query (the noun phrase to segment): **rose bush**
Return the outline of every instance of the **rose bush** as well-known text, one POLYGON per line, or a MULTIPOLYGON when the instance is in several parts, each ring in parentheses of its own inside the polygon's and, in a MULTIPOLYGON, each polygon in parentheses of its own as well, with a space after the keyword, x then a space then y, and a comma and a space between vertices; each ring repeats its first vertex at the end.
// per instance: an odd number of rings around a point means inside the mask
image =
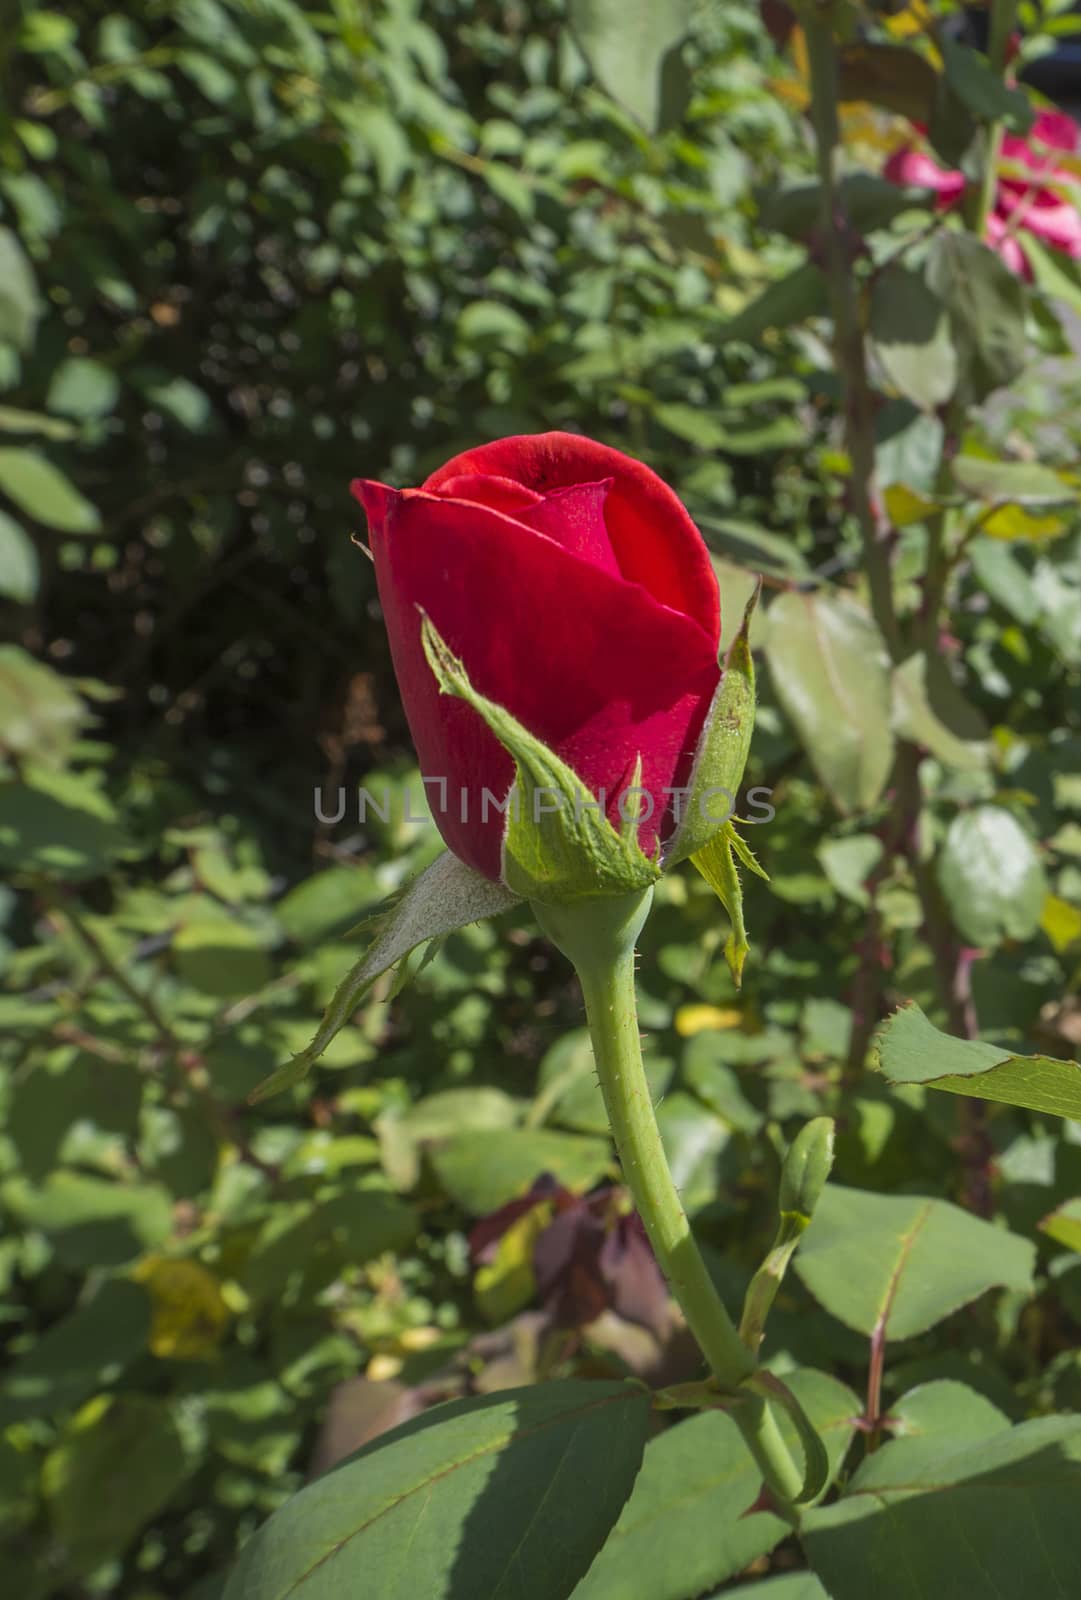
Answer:
POLYGON ((440 833, 457 857, 489 879, 499 879, 505 815, 500 811, 514 779, 513 759, 472 707, 441 693, 422 646, 421 621, 425 614, 462 663, 474 688, 510 713, 575 772, 618 828, 626 790, 637 783, 640 847, 650 857, 670 838, 710 703, 719 682, 720 605, 717 584, 701 534, 672 490, 645 465, 608 446, 572 434, 554 432, 503 439, 457 455, 417 489, 396 490, 378 482, 356 481, 352 489, 367 511, 377 582, 402 698, 440 833))
MULTIPOLYGON (((987 239, 1014 273, 1031 280, 1032 272, 1022 235, 1081 260, 1081 211, 1067 193, 1077 184, 1074 172, 1063 164, 1063 158, 1076 157, 1081 136, 1077 124, 1065 113, 1045 110, 1038 115, 1027 138, 1008 133, 1002 138, 994 201, 986 222, 987 239)), ((938 209, 949 210, 961 204, 969 183, 962 172, 942 167, 925 152, 909 146, 892 154, 883 172, 890 181, 933 191, 938 209)))

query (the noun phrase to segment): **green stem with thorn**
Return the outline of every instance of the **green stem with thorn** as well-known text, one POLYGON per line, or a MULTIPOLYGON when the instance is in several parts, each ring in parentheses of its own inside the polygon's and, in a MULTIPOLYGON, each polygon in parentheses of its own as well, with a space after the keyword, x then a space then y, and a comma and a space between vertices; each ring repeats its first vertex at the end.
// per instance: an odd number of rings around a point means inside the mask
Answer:
POLYGON ((643 1064, 637 1017, 634 960, 635 942, 649 912, 653 891, 578 901, 565 906, 533 904, 541 929, 574 965, 580 979, 599 1077, 623 1174, 660 1266, 722 1393, 739 1397, 730 1410, 782 1513, 791 1516, 791 1506, 800 1496, 804 1475, 782 1435, 773 1411, 763 1395, 742 1387, 757 1371, 756 1357, 740 1337, 718 1293, 696 1243, 667 1162, 643 1064))

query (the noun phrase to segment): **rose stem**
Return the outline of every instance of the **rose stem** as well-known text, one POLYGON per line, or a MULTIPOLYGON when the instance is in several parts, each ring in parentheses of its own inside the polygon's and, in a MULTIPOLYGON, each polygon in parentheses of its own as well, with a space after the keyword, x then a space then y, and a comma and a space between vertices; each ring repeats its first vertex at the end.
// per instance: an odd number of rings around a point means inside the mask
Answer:
POLYGON ((722 1391, 741 1394, 731 1413, 782 1512, 787 1511, 802 1487, 802 1476, 764 1399, 739 1387, 756 1369, 755 1355, 743 1344, 714 1285, 696 1243, 667 1162, 644 1069, 638 1029, 633 949, 652 902, 652 888, 626 896, 586 899, 557 907, 533 904, 541 929, 574 965, 581 984, 599 1078, 622 1170, 660 1267, 722 1391))

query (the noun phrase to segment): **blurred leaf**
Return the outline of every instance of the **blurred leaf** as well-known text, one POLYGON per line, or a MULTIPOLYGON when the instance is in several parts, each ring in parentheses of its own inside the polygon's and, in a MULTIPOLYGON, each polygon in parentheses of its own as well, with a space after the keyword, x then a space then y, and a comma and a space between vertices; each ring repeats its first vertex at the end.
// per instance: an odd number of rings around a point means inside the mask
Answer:
MULTIPOLYGON (((588 1029, 574 1029, 556 1041, 545 1053, 540 1064, 535 1105, 530 1118, 531 1125, 547 1119, 575 1132, 608 1136, 609 1122, 597 1074, 588 1029)), ((643 1063, 655 1104, 664 1094, 674 1070, 670 1059, 657 1056, 646 1044, 643 1063)))
POLYGON ((3 447, 0 451, 0 488, 25 514, 48 526, 70 534, 90 534, 100 532, 101 522, 97 509, 77 491, 67 478, 45 458, 29 450, 3 447))
POLYGON ((870 904, 870 895, 864 885, 882 858, 883 844, 877 836, 863 833, 825 841, 818 847, 817 854, 831 884, 841 895, 857 904, 865 907, 870 904))
POLYGON ((876 1037, 879 1068, 892 1084, 912 1083, 1081 1121, 1081 1066, 1077 1062, 1057 1060, 1042 1056, 1019 1056, 985 1042, 959 1039, 935 1029, 917 1005, 910 1003, 893 1014, 876 1037))
MULTIPOLYGON (((689 1600, 742 1571, 781 1542, 787 1531, 783 1520, 765 1508, 748 1514, 757 1497, 761 1476, 733 1419, 714 1410, 680 1422, 649 1442, 633 1491, 600 1555, 574 1592, 574 1600, 622 1600, 631 1596, 649 1596, 649 1600, 689 1600)), ((850 1389, 824 1373, 800 1369, 785 1378, 821 1434, 828 1451, 831 1477, 838 1471, 853 1434, 853 1419, 860 1407, 850 1389)), ((778 1422, 792 1449, 799 1451, 788 1416, 778 1412, 778 1422)))
POLYGON ((598 1552, 630 1491, 640 1464, 649 1421, 649 1400, 644 1390, 621 1383, 562 1381, 445 1404, 377 1439, 339 1468, 299 1493, 246 1545, 227 1586, 225 1600, 273 1600, 302 1590, 309 1600, 334 1600, 364 1582, 362 1574, 378 1573, 383 1600, 414 1600, 414 1596, 459 1593, 472 1596, 512 1593, 524 1600, 564 1600, 598 1552))
POLYGON ((47 1328, 26 1354, 14 1358, 0 1385, 0 1427, 19 1417, 57 1416, 115 1383, 134 1358, 146 1350, 150 1329, 150 1304, 144 1291, 133 1283, 120 1279, 106 1281, 67 1315, 47 1328))
POLYGON ((352 929, 380 900, 381 893, 373 876, 361 866, 340 865, 318 872, 295 886, 275 906, 276 919, 287 935, 302 945, 317 944, 352 929))
POLYGON ((273 968, 263 940, 255 930, 236 919, 216 918, 186 922, 175 934, 172 943, 173 962, 179 978, 205 993, 222 997, 251 994, 264 987, 273 975, 273 968))
POLYGON ((383 1189, 354 1187, 322 1190, 318 1200, 285 1201, 268 1210, 239 1277, 244 1291, 258 1301, 280 1297, 289 1283, 329 1268, 331 1276, 347 1264, 353 1268, 388 1251, 405 1251, 416 1235, 418 1220, 413 1207, 383 1189))
POLYGON ((991 248, 967 233, 939 230, 931 243, 927 268, 927 285, 947 308, 962 381, 960 391, 969 401, 978 401, 1019 375, 1026 362, 1024 286, 991 248))
POLYGON ((949 400, 957 384, 958 365, 945 308, 919 273, 893 262, 875 277, 871 298, 869 329, 875 352, 891 385, 920 408, 931 412, 949 400))
POLYGON ((888 1340, 908 1339, 923 1332, 992 1287, 1005 1287, 1024 1293, 1031 1291, 1036 1248, 1027 1240, 985 1222, 944 1201, 912 1195, 884 1195, 827 1185, 796 1257, 796 1270, 808 1289, 833 1316, 866 1336, 877 1331, 888 1340))
POLYGON ((170 377, 162 381, 152 381, 144 385, 145 395, 150 404, 184 428, 192 432, 200 432, 209 426, 213 416, 210 398, 202 388, 184 377, 170 377))
POLYGON ((105 1059, 88 1051, 68 1051, 34 1061, 11 1088, 6 1120, 8 1131, 17 1144, 22 1172, 34 1181, 44 1180, 55 1166, 78 1159, 78 1141, 90 1135, 104 1136, 113 1148, 112 1159, 122 1158, 137 1135, 143 1083, 137 1069, 128 1063, 105 1059))
POLYGON ((141 1528, 164 1507, 192 1470, 177 1423, 168 1404, 145 1396, 128 1394, 92 1400, 79 1412, 45 1461, 41 1484, 54 1534, 62 1549, 64 1568, 75 1575, 89 1574, 105 1560, 122 1555, 141 1528), (107 1496, 100 1493, 103 1483, 110 1487, 107 1496))
POLYGON ((87 777, 35 771, 30 782, 0 783, 0 862, 14 870, 42 873, 76 881, 99 874, 125 845, 124 832, 114 808, 87 777))
POLYGON ((0 1189, 3 1205, 23 1224, 48 1234, 60 1262, 75 1269, 121 1265, 164 1241, 171 1229, 172 1209, 167 1191, 155 1185, 116 1182, 65 1171, 53 1172, 43 1184, 35 1187, 19 1177, 6 1180, 0 1189))
POLYGON ((895 669, 893 676, 893 726, 898 735, 922 746, 947 766, 960 770, 980 770, 987 767, 990 757, 988 731, 982 717, 962 696, 941 657, 917 652, 895 669))
MULTIPOLYGON (((0 596, 21 605, 28 605, 37 596, 39 581, 39 564, 36 550, 32 541, 23 528, 4 512, 0 511, 0 596)), ((0 679, 0 696, 4 693, 0 679)), ((0 737, 5 736, 0 726, 0 737)), ((0 676, 4 669, 0 665, 0 676)))
POLYGON ((942 55, 946 75, 950 86, 973 115, 985 122, 1002 122, 1009 131, 1023 135, 1031 130, 1036 115, 1025 88, 1005 82, 1001 73, 994 70, 978 52, 945 35, 937 42, 942 55))
POLYGON ((974 945, 994 947, 1005 938, 1026 939, 1037 929, 1047 888, 1044 870, 1037 850, 1029 836, 1009 812, 995 805, 982 805, 959 813, 950 825, 938 861, 938 878, 953 920, 965 938, 974 945))
POLYGON ((1041 604, 1029 573, 1013 554, 998 544, 979 539, 974 541, 969 551, 969 556, 975 577, 983 589, 1010 614, 1026 625, 1035 622, 1040 615, 1041 604))
POLYGON ((720 1187, 717 1169, 718 1158, 731 1140, 730 1128, 714 1113, 706 1109, 697 1098, 681 1090, 666 1095, 657 1108, 657 1119, 672 1176, 686 1210, 690 1215, 705 1206, 716 1204, 720 1187))
POLYGON ((925 124, 929 119, 935 94, 937 74, 928 59, 908 47, 876 42, 845 43, 841 48, 839 63, 841 103, 865 102, 881 107, 917 124, 925 124))
POLYGON ((811 1562, 834 1600, 865 1600, 868 1571, 874 1570, 877 1600, 920 1600, 928 1594, 970 1595, 986 1590, 990 1578, 1004 1598, 1036 1593, 1067 1597, 1073 1582, 1076 1542, 1072 1520, 1081 1484, 1081 1418, 1045 1417, 951 1448, 946 1442, 919 1471, 909 1471, 903 1448, 888 1444, 867 1461, 865 1489, 855 1486, 837 1504, 808 1513, 802 1536, 811 1562), (1020 1526, 1028 1530, 1022 1545, 1016 1537, 1020 1526), (882 1560, 882 1551, 898 1553, 882 1560))
POLYGON ((826 280, 820 268, 811 261, 807 261, 778 280, 772 283, 738 313, 719 327, 718 338, 723 341, 733 340, 754 343, 769 329, 783 329, 825 312, 828 302, 826 280))
POLYGON ((723 1041, 718 1051, 716 1033, 706 1032, 697 1035, 684 1047, 682 1072, 685 1082, 698 1098, 734 1130, 752 1135, 758 1131, 765 1120, 763 1113, 747 1098, 738 1075, 725 1059, 723 1041))
POLYGON ((1081 313, 1081 284, 1069 260, 1058 251, 1044 246, 1030 231, 1026 229, 1024 245, 1025 256, 1032 270, 1035 283, 1038 289, 1055 301, 1060 302, 1076 315, 1081 313))
POLYGON ((529 342, 530 328, 528 321, 511 306, 492 300, 475 300, 465 307, 458 322, 458 335, 464 342, 486 347, 516 350, 524 348, 529 342))
POLYGON ((613 1163, 607 1140, 547 1130, 509 1128, 468 1131, 454 1135, 431 1151, 431 1162, 439 1182, 448 1195, 470 1215, 483 1215, 528 1191, 535 1179, 546 1172, 572 1191, 584 1192, 601 1178, 613 1163))
POLYGON ((8 227, 0 226, 0 343, 9 343, 22 352, 32 347, 41 307, 34 272, 16 234, 8 227))
MULTIPOLYGON (((844 175, 839 183, 840 202, 851 225, 864 234, 889 225, 896 217, 913 208, 913 197, 906 189, 872 174, 857 172, 844 175)), ((765 200, 761 209, 761 224, 798 240, 810 239, 818 229, 821 212, 821 186, 817 183, 798 183, 777 191, 765 200)))
POLYGON ((50 764, 60 764, 67 756, 87 717, 87 706, 69 681, 15 645, 1 645, 0 650, 0 746, 16 756, 50 764))
POLYGON ((951 464, 952 476, 967 493, 994 504, 1010 504, 1039 506, 1067 504, 1081 499, 1081 486, 1067 481, 1057 472, 1036 462, 1014 462, 990 460, 978 456, 958 455, 951 464))
POLYGON ((629 109, 648 131, 655 132, 661 119, 664 58, 684 39, 690 26, 693 8, 690 0, 570 0, 569 19, 572 32, 604 90, 629 109))
POLYGON ((76 357, 71 357, 63 361, 54 372, 49 387, 46 404, 50 411, 79 419, 98 418, 114 409, 119 392, 119 383, 111 368, 98 361, 76 357))
POLYGON ((1040 1222, 1039 1227, 1050 1238, 1070 1250, 1081 1253, 1081 1199, 1073 1199, 1064 1202, 1040 1222))
POLYGON ((727 426, 716 416, 702 409, 683 402, 660 403, 653 407, 653 415, 660 424, 678 437, 704 450, 722 450, 725 446, 729 432, 727 426))
POLYGON ((884 644, 871 617, 850 602, 816 594, 792 593, 782 595, 770 606, 766 658, 778 698, 797 731, 819 777, 842 813, 873 806, 886 782, 893 759, 893 738, 890 728, 890 677, 884 644))

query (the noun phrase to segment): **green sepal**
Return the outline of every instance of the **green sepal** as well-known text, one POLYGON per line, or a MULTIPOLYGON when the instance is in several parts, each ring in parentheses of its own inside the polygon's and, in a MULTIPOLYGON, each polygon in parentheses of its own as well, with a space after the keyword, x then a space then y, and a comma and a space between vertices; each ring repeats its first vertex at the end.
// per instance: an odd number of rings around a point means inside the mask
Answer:
POLYGON ((774 1373, 765 1369, 759 1369, 744 1380, 741 1389, 750 1391, 767 1402, 776 1402, 788 1415, 794 1426, 804 1457, 804 1472, 802 1485, 793 1502, 797 1505, 804 1505, 814 1500, 826 1486, 829 1476, 829 1458, 823 1441, 800 1401, 786 1383, 774 1373))
MULTIPOLYGON (((511 714, 473 689, 462 662, 454 656, 427 616, 422 614, 422 646, 442 692, 461 698, 479 714, 515 762, 516 780, 507 810, 503 842, 502 879, 511 892, 537 902, 558 904, 587 897, 622 895, 645 889, 659 877, 659 862, 651 861, 638 846, 638 822, 633 818, 617 833, 579 777, 545 744, 527 731, 511 714)), ((639 759, 634 780, 640 777, 641 763, 639 759)))
POLYGON ((700 852, 725 824, 718 819, 716 799, 726 795, 730 818, 747 764, 755 717, 755 670, 749 640, 750 623, 762 589, 760 579, 745 608, 741 626, 725 657, 721 680, 714 694, 697 747, 687 794, 679 822, 663 856, 666 868, 700 852))
POLYGON ((741 986, 743 968, 749 949, 744 920, 742 886, 737 868, 737 861, 768 883, 768 877, 732 823, 727 821, 691 858, 694 865, 717 895, 728 914, 732 927, 723 952, 737 987, 741 986))
POLYGON ((360 1006, 380 977, 396 967, 390 998, 399 993, 409 979, 426 964, 434 950, 429 941, 439 941, 455 929, 505 911, 517 903, 518 896, 476 873, 448 851, 439 856, 428 868, 356 929, 370 936, 367 948, 339 985, 310 1044, 282 1066, 254 1090, 249 1098, 253 1104, 294 1086, 302 1080, 360 1006), (415 949, 427 943, 430 950, 413 966, 407 959, 415 949))

